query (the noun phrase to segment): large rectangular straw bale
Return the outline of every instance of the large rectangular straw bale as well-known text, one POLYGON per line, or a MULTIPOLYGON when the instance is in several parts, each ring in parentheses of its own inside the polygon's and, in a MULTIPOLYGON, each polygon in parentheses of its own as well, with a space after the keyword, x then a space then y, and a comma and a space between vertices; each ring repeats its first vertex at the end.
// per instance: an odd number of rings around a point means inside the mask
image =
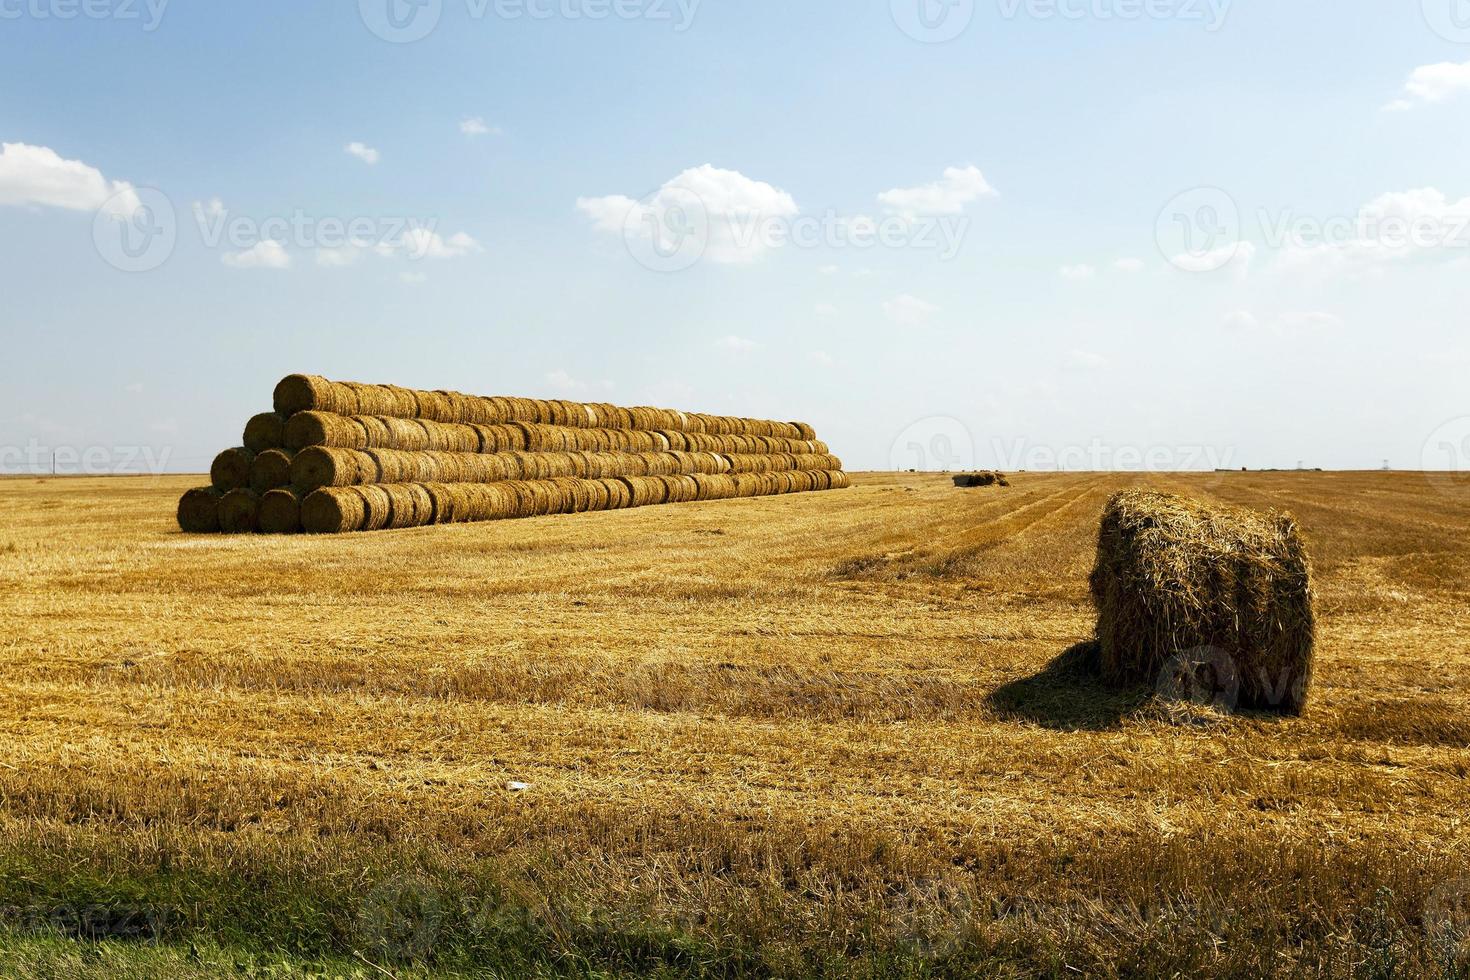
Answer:
POLYGON ((1249 511, 1152 491, 1124 491, 1109 500, 1102 517, 1090 587, 1098 613, 1097 634, 1103 675, 1118 683, 1158 683, 1176 670, 1207 662, 1226 705, 1299 713, 1304 705, 1312 673, 1314 633, 1310 563, 1299 528, 1290 515, 1249 511))

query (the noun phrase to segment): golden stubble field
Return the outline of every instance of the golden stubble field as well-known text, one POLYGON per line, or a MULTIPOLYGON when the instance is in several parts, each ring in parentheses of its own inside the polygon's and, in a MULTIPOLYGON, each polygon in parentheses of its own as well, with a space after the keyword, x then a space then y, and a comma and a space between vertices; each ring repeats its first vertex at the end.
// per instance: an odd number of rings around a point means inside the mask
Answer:
POLYGON ((1470 889, 1470 479, 1407 473, 1017 474, 1010 489, 955 489, 938 474, 857 474, 852 490, 324 538, 186 537, 173 525, 173 501, 194 479, 0 479, 0 608, 6 625, 0 707, 0 905, 44 909, 66 902, 166 911, 161 939, 200 936, 353 957, 400 970, 468 969, 497 959, 509 972, 924 973, 1450 974, 1465 958, 1457 937, 1470 889), (1086 585, 1100 508, 1112 490, 1141 485, 1297 514, 1316 560, 1319 641, 1315 689, 1301 719, 1164 712, 1142 692, 1111 692, 1051 662, 1092 632, 1086 585))

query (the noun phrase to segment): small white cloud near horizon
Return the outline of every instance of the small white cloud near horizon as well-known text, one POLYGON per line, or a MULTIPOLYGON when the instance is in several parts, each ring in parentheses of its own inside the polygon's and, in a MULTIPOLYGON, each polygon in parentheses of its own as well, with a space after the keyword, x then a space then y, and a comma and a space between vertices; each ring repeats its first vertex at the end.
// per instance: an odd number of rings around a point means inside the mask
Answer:
POLYGON ((367 146, 361 142, 354 141, 347 144, 344 148, 345 152, 369 165, 375 165, 380 160, 380 154, 378 150, 367 146))
POLYGON ((483 250, 482 246, 471 236, 463 232, 458 232, 446 239, 432 230, 420 228, 405 232, 403 243, 398 247, 411 259, 448 259, 460 257, 483 250))
POLYGON ((1141 259, 1133 257, 1124 257, 1116 260, 1114 264, 1114 268, 1119 271, 1131 274, 1141 272, 1146 268, 1145 262, 1141 259))
POLYGON ((1463 63, 1446 62, 1421 66, 1413 71, 1404 86, 1404 96, 1389 103, 1383 107, 1384 111, 1395 112, 1407 111, 1420 104, 1435 104, 1444 102, 1457 95, 1470 94, 1470 61, 1463 63))
POLYGON ((583 395, 592 391, 610 391, 616 386, 609 380, 603 380, 596 382, 587 382, 574 377, 563 368, 547 372, 544 376, 545 382, 560 393, 583 395))
POLYGON ((883 313, 897 325, 905 327, 917 327, 928 321, 940 308, 933 304, 909 294, 902 294, 882 304, 883 313))
POLYGON ((824 275, 834 275, 840 271, 838 266, 834 264, 827 264, 819 267, 819 272, 824 275))
POLYGON ((1096 268, 1088 264, 1082 263, 1080 264, 1064 266, 1059 269, 1059 273, 1063 278, 1075 281, 1086 280, 1094 278, 1097 272, 1096 268))
POLYGON ((812 362, 825 367, 829 367, 835 364, 834 358, 826 352, 821 350, 813 350, 807 355, 812 362))
POLYGON ((750 178, 741 173, 706 164, 686 170, 665 182, 658 191, 641 202, 620 194, 577 198, 576 208, 591 219, 595 230, 652 241, 657 233, 661 241, 677 227, 680 243, 689 234, 703 237, 703 257, 720 264, 745 264, 761 258, 773 245, 762 232, 763 224, 799 215, 799 208, 790 194, 770 184, 750 178))
POLYGON ((284 269, 290 266, 291 258, 281 243, 269 240, 262 240, 249 248, 237 253, 227 253, 221 256, 222 263, 228 267, 239 269, 284 269))
POLYGON ((1107 367, 1109 363, 1108 359, 1103 355, 1095 352, 1079 348, 1074 348, 1068 352, 1068 362, 1077 367, 1096 370, 1107 367))
POLYGON ((814 313, 819 316, 826 317, 835 316, 838 312, 836 307, 832 304, 828 303, 816 303, 813 309, 814 313))
POLYGON ((2 143, 0 147, 0 205, 55 207, 70 210, 96 210, 104 208, 114 217, 127 217, 143 206, 134 187, 129 182, 109 180, 99 170, 80 161, 65 159, 49 147, 17 143, 2 143))
POLYGON ((411 285, 416 285, 421 284, 427 281, 427 275, 421 272, 406 271, 401 273, 399 277, 401 282, 411 285))
POLYGON ((750 339, 734 335, 727 335, 716 342, 717 346, 725 350, 738 353, 746 353, 758 349, 760 345, 756 342, 750 339))
POLYGON ((894 188, 880 193, 876 199, 888 213, 910 218, 921 216, 960 214, 967 205, 985 197, 999 196, 977 167, 970 165, 965 167, 949 167, 944 170, 941 179, 926 184, 908 188, 894 188))
POLYGON ((482 117, 471 117, 461 121, 459 128, 461 134, 472 137, 488 135, 501 135, 500 127, 488 125, 482 117))

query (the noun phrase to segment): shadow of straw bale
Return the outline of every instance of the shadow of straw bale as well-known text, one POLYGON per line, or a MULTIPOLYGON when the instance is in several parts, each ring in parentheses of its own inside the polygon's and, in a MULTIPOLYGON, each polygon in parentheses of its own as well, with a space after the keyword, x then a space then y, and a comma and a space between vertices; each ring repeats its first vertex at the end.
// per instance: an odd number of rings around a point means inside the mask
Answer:
POLYGON ((1098 664, 1098 646, 1096 641, 1083 641, 1069 647, 1034 675, 1010 682, 992 692, 987 699, 987 706, 999 719, 1026 721, 1051 729, 1066 731, 1096 731, 1120 726, 1125 718, 1135 713, 1150 701, 1152 693, 1149 687, 1113 688, 1102 680, 1098 664))

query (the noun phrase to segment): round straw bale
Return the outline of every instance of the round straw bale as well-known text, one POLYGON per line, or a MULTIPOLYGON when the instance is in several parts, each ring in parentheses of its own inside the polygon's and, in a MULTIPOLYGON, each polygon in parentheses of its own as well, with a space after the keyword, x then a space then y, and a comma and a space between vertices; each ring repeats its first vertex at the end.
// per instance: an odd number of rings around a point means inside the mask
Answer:
POLYGON ((442 392, 432 391, 414 390, 413 394, 416 404, 416 416, 421 419, 442 422, 449 422, 454 421, 451 402, 442 392))
POLYGON ((384 529, 390 526, 392 507, 391 498, 383 485, 364 485, 350 488, 358 494, 363 503, 364 514, 360 529, 367 531, 384 529))
POLYGON ((693 477, 699 488, 699 499, 727 499, 737 496, 737 486, 735 480, 729 474, 700 474, 693 477))
POLYGON ((1257 512, 1158 492, 1130 490, 1113 495, 1105 508, 1099 530, 1096 564, 1089 583, 1098 614, 1097 635, 1102 676, 1118 684, 1161 683, 1168 675, 1207 666, 1214 674, 1213 683, 1229 689, 1223 706, 1265 709, 1297 714, 1303 709, 1311 679, 1315 632, 1310 563, 1298 526, 1288 514, 1257 512))
POLYGON ((310 410, 297 413, 288 419, 284 427, 284 440, 286 448, 296 451, 312 446, 326 446, 342 448, 366 448, 366 435, 362 427, 353 420, 336 414, 310 410))
POLYGON ((292 455, 280 449, 270 449, 257 454, 252 461, 248 486, 258 494, 264 495, 268 490, 287 486, 291 481, 292 455))
POLYGON ((211 484, 222 492, 226 492, 248 485, 254 454, 244 447, 236 447, 222 451, 216 456, 211 465, 210 472, 211 484))
POLYGON ((426 524, 440 524, 453 523, 455 519, 454 495, 451 488, 457 484, 438 482, 420 484, 429 501, 429 511, 426 524))
POLYGON ((667 500, 671 502, 689 502, 699 499, 699 485, 690 474, 677 474, 661 478, 668 489, 667 500))
POLYGON ((303 497, 300 508, 300 516, 303 529, 308 533, 343 533, 361 529, 365 520, 365 501, 355 488, 322 487, 303 497))
POLYGON ((261 532, 272 534, 293 534, 301 531, 300 499, 292 490, 279 488, 269 490, 260 497, 258 512, 258 527, 261 532))
POLYGON ((411 451, 421 451, 429 448, 429 437, 425 424, 416 419, 391 416, 378 416, 372 435, 374 441, 372 448, 381 448, 411 451))
POLYGON ((390 511, 387 527, 395 529, 413 528, 423 526, 431 522, 433 514, 433 502, 423 485, 418 483, 383 484, 382 489, 388 495, 390 511))
POLYGON ((386 402, 384 411, 377 413, 386 416, 401 418, 415 418, 418 410, 418 400, 413 390, 395 385, 379 385, 386 402))
POLYGON ((244 487, 229 491, 222 496, 219 503, 219 521, 221 530, 226 533, 251 533, 257 530, 259 495, 244 487))
POLYGON ((377 482, 373 480, 362 481, 359 475, 364 454, 360 451, 319 447, 306 448, 292 457, 290 465, 290 483, 300 494, 305 495, 318 488, 328 486, 346 486, 359 482, 377 482))
POLYGON ((273 405, 277 413, 288 417, 296 413, 311 410, 334 412, 338 409, 333 394, 334 385, 322 376, 294 374, 282 379, 275 387, 273 395, 273 405))
POLYGON ((791 425, 795 433, 791 438, 802 440, 811 440, 816 438, 815 432, 812 426, 803 422, 792 422, 791 425))
POLYGON ((847 474, 842 471, 830 471, 829 476, 832 489, 850 488, 850 480, 847 474))
POLYGON ((220 530, 218 507, 222 494, 217 488, 211 486, 194 488, 186 491, 180 499, 177 511, 177 520, 181 530, 187 533, 214 533, 220 530))
POLYGON ((284 444, 284 432, 285 418, 275 411, 254 415, 246 423, 243 434, 243 445, 256 454, 268 449, 281 448, 284 444))
POLYGON ((633 506, 637 507, 661 504, 665 502, 667 489, 663 483, 656 477, 623 477, 622 481, 628 485, 633 506))
POLYGON ((586 508, 589 512, 609 509, 609 492, 605 483, 599 479, 591 479, 583 481, 583 489, 587 496, 587 503, 586 508))

